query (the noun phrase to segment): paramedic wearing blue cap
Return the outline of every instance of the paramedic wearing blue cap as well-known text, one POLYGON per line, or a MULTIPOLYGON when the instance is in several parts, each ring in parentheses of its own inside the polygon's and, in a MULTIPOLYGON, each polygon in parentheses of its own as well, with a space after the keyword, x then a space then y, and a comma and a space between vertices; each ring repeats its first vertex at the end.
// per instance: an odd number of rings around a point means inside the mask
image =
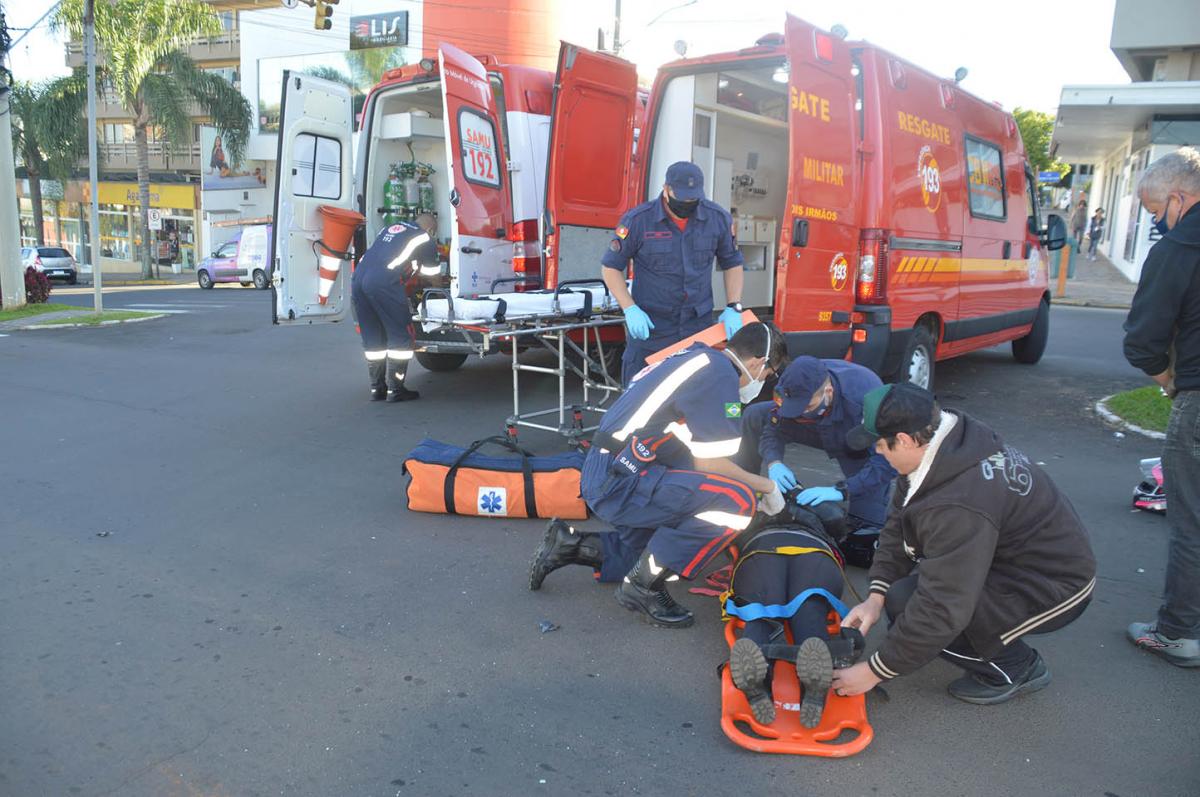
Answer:
POLYGON ((556 519, 551 522, 530 566, 529 586, 538 591, 548 573, 571 564, 592 567, 597 581, 621 582, 614 595, 622 606, 660 627, 681 628, 693 624, 692 613, 672 600, 665 583, 677 577, 693 579, 749 525, 759 504, 754 493, 762 493, 761 506, 771 516, 786 509, 782 494, 770 479, 744 471, 732 461, 741 443, 742 402, 754 398, 767 378, 786 361, 786 341, 770 324, 752 323, 742 328, 722 351, 697 343, 643 370, 605 414, 582 467, 581 492, 593 514, 614 526, 612 532, 581 532, 556 519))
POLYGON ((735 245, 732 215, 717 204, 704 198, 704 178, 699 166, 682 160, 669 166, 661 195, 626 212, 601 260, 604 282, 623 309, 628 333, 622 367, 623 383, 628 385, 633 376, 645 366, 645 357, 711 326, 714 301, 711 284, 714 258, 723 272, 727 305, 720 315, 730 339, 741 326, 741 298, 743 282, 742 255, 735 245), (625 275, 631 259, 633 263, 632 293, 626 288, 625 275))
POLYGON ((851 450, 846 443, 846 432, 862 423, 864 395, 881 384, 879 377, 867 368, 846 361, 802 356, 791 362, 777 383, 774 403, 762 402, 748 407, 744 413, 743 442, 738 461, 746 469, 756 473, 766 461, 769 476, 785 493, 797 486, 796 476, 783 462, 785 448, 788 443, 798 443, 822 450, 839 464, 845 480, 833 485, 808 487, 799 493, 796 503, 815 508, 827 502, 848 501, 852 525, 881 527, 886 519, 888 492, 896 473, 883 456, 873 451, 851 450))

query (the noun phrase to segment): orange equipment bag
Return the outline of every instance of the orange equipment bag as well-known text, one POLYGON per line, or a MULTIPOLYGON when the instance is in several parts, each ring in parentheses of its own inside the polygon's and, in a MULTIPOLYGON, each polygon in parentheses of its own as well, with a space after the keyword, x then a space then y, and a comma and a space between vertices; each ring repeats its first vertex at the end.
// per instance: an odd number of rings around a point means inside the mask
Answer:
POLYGON ((546 456, 535 456, 503 437, 497 436, 473 442, 467 449, 426 438, 407 455, 402 470, 410 479, 407 489, 408 508, 413 511, 493 517, 587 519, 588 510, 580 494, 580 472, 584 454, 575 452, 546 456), (478 452, 487 443, 503 447, 516 456, 490 456, 478 452))
MULTIPOLYGON (((728 665, 722 667, 721 678, 722 709, 721 727, 728 738, 736 744, 754 752, 818 756, 839 758, 858 754, 873 741, 873 730, 867 719, 864 695, 844 697, 831 690, 827 698, 820 726, 810 729, 801 725, 798 707, 801 700, 801 687, 793 664, 778 659, 774 664, 771 693, 777 709, 775 722, 764 727, 755 720, 744 694, 733 684, 728 665), (839 742, 838 738, 848 731, 853 737, 839 742)), ((731 649, 737 638, 737 632, 745 624, 739 619, 731 618, 725 627, 726 640, 731 649)), ((831 611, 830 634, 836 634, 841 620, 831 611)))

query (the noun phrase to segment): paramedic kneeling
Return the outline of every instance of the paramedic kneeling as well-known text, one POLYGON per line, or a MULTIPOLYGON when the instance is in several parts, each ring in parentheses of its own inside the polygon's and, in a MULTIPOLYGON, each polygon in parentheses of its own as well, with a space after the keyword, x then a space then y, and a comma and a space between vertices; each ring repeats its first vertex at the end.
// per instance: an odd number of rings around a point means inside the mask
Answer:
POLYGON ((939 655, 968 672, 948 686, 951 696, 974 704, 996 704, 1049 685, 1051 675, 1040 655, 1020 638, 1026 634, 1046 633, 1063 627, 1081 615, 1093 594, 1096 566, 1087 532, 1069 502, 1039 467, 977 420, 961 413, 942 411, 931 394, 909 383, 879 387, 864 398, 864 422, 847 436, 853 447, 874 446, 900 474, 869 577, 870 596, 843 618, 843 624, 866 632, 886 610, 890 624, 886 639, 868 661, 834 673, 834 689, 843 696, 864 693, 882 681, 912 672, 939 655))
POLYGON ((430 234, 417 225, 403 222, 384 227, 356 266, 351 283, 352 302, 368 367, 372 400, 407 401, 419 398, 419 393, 406 388, 404 381, 414 350, 411 310, 403 281, 423 267, 437 266, 437 250, 430 234))
POLYGON ((693 163, 680 161, 669 166, 661 195, 626 212, 601 260, 603 280, 624 311, 628 335, 622 363, 622 382, 626 386, 645 365, 645 357, 711 326, 713 308, 712 275, 714 256, 723 272, 727 306, 720 316, 729 338, 741 327, 741 299, 743 280, 743 258, 734 241, 732 216, 725 208, 704 198, 704 173, 693 163), (632 259, 634 270, 632 293, 626 288, 625 274, 632 259))
POLYGON ((773 481, 744 471, 731 461, 740 444, 742 403, 761 391, 762 381, 783 365, 787 348, 782 335, 770 324, 754 323, 741 328, 723 352, 698 343, 644 370, 604 416, 582 468, 581 493, 595 515, 616 527, 609 533, 583 533, 553 519, 531 564, 529 586, 537 591, 548 573, 572 563, 592 567, 599 581, 621 581, 615 595, 620 604, 654 625, 676 628, 692 625, 692 613, 674 602, 664 585, 676 576, 692 579, 750 523, 756 509, 755 491, 761 492, 764 511, 775 515, 786 505, 773 481))
POLYGON ((846 443, 846 434, 863 420, 863 396, 882 384, 878 376, 865 367, 845 361, 802 356, 792 361, 778 380, 773 401, 754 404, 746 409, 743 422, 743 444, 736 461, 747 470, 758 474, 765 460, 769 476, 785 494, 797 486, 796 474, 782 462, 787 444, 796 443, 822 450, 839 464, 844 480, 834 485, 810 487, 799 492, 796 501, 828 520, 827 509, 848 500, 848 524, 853 530, 871 529, 862 536, 870 545, 854 545, 854 534, 842 546, 850 564, 869 568, 877 529, 882 526, 887 514, 887 497, 896 472, 879 452, 853 450, 846 443))

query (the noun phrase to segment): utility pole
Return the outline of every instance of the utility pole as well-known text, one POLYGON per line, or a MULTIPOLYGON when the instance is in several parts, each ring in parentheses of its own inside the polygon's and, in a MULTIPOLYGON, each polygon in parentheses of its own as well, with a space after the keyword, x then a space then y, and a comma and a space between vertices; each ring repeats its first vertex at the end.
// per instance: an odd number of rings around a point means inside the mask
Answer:
MULTIPOLYGON (((16 182, 13 151, 10 106, 11 91, 8 85, 6 71, 0 71, 0 299, 5 309, 13 309, 26 305, 26 297, 20 247, 20 232, 16 193, 16 182)), ((0 66, 6 66, 8 51, 8 37, 2 9, 0 9, 0 66)))
POLYGON ((621 0, 615 0, 615 15, 613 37, 613 46, 612 50, 614 56, 619 56, 621 43, 620 36, 620 26, 622 13, 621 10, 621 0))
POLYGON ((85 48, 85 56, 87 67, 87 102, 90 204, 89 240, 94 292, 94 311, 98 314, 103 313, 102 280, 102 272, 100 254, 100 234, 98 204, 97 140, 96 119, 96 54, 94 20, 94 8, 95 0, 85 0, 84 18, 85 48))

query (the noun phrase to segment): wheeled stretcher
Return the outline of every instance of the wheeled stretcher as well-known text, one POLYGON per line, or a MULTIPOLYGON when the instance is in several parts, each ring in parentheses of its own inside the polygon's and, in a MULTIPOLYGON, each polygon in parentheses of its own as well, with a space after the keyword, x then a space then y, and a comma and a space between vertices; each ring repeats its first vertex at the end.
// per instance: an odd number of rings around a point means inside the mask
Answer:
POLYGON ((617 303, 601 280, 562 281, 555 290, 501 293, 469 299, 452 297, 446 289, 426 288, 414 316, 418 348, 443 353, 461 353, 481 356, 498 351, 510 351, 512 364, 512 413, 505 421, 505 432, 511 440, 517 440, 519 426, 560 433, 574 446, 583 448, 596 425, 585 425, 585 413, 602 413, 611 396, 621 391, 619 373, 609 373, 601 330, 625 322, 617 303), (558 378, 558 403, 556 407, 523 412, 521 401, 521 373, 553 374, 558 378), (520 352, 535 346, 556 353, 558 362, 556 368, 521 363, 520 352), (568 402, 567 379, 570 373, 582 379, 582 401, 568 402), (557 416, 557 426, 542 421, 549 416, 557 416))

